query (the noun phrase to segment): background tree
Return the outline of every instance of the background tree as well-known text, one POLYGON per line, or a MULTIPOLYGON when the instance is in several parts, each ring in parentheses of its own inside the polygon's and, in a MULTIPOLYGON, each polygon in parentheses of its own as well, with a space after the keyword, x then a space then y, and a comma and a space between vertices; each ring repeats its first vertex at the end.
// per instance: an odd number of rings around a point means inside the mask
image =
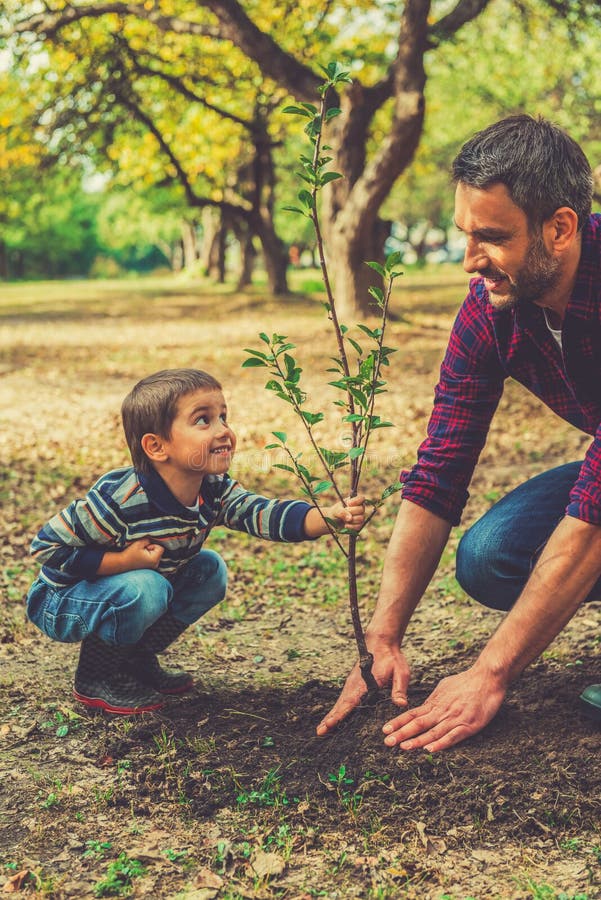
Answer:
MULTIPOLYGON (((153 0, 147 3, 107 2, 88 3, 47 0, 42 11, 37 3, 8 0, 1 14, 3 27, 24 68, 34 60, 46 59, 48 76, 54 75, 53 91, 62 97, 54 122, 73 145, 87 132, 91 145, 104 146, 119 133, 131 145, 137 129, 140 144, 147 138, 155 158, 158 145, 168 165, 155 178, 178 180, 192 205, 211 205, 248 233, 259 233, 264 249, 273 247, 283 261, 282 245, 272 225, 275 178, 272 152, 284 134, 270 103, 284 91, 302 102, 316 103, 321 75, 315 56, 351 62, 354 83, 334 101, 343 110, 330 135, 336 169, 345 176, 324 193, 324 224, 332 254, 336 291, 343 314, 368 303, 366 259, 380 259, 389 224, 385 201, 396 181, 412 161, 422 136, 426 96, 438 98, 427 86, 426 69, 450 100, 437 121, 445 117, 444 134, 472 132, 482 113, 489 122, 491 110, 511 111, 523 84, 539 85, 541 97, 550 99, 544 65, 555 73, 562 58, 546 51, 552 37, 569 29, 574 51, 589 60, 598 41, 599 18, 596 5, 573 0, 503 0, 503 16, 482 20, 502 4, 489 5, 489 0, 458 0, 452 8, 435 0, 407 0, 403 2, 332 0, 309 0, 304 6, 235 0, 153 0), (210 176, 210 159, 228 146, 228 163, 210 176), (248 191, 248 172, 259 172, 248 191), (244 181, 249 196, 239 197, 239 187, 244 181), (78 115, 85 119, 85 128, 73 124, 78 115), (210 124, 217 115, 224 125, 210 124), (531 66, 541 74, 531 79, 531 66)), ((555 74, 552 80, 563 109, 576 113, 595 66, 565 76, 563 89, 555 74)), ((425 173, 444 168, 437 161, 447 155, 433 126, 427 125, 434 144, 425 173)), ((38 126, 52 126, 49 104, 38 117, 38 126)), ((278 273, 275 263, 270 274, 273 285, 278 273)), ((438 192, 429 188, 432 203, 438 192)))

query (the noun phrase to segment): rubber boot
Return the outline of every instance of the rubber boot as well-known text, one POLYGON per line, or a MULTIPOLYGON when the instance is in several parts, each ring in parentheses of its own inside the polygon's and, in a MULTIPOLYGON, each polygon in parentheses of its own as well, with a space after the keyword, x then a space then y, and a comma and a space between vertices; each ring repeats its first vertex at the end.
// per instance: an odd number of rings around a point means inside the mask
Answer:
POLYGON ((164 705, 163 697, 138 680, 132 675, 128 661, 131 656, 132 647, 119 647, 102 642, 96 635, 90 635, 82 641, 75 678, 74 697, 87 706, 101 709, 109 713, 125 715, 137 714, 157 709, 164 705))
POLYGON ((162 652, 179 637, 188 626, 175 618, 171 613, 167 612, 149 627, 138 644, 134 647, 130 657, 129 664, 130 670, 137 680, 162 694, 178 694, 186 692, 192 688, 194 683, 190 674, 181 670, 172 670, 163 668, 158 661, 156 654, 162 652))
POLYGON ((601 684, 595 684, 587 687, 581 694, 579 698, 583 709, 586 714, 597 721, 601 722, 601 684))

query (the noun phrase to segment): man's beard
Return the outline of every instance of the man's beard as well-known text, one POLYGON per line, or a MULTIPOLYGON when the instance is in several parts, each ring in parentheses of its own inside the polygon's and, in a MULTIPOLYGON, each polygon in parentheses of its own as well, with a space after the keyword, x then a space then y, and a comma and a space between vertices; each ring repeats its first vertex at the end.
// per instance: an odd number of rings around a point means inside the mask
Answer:
MULTIPOLYGON (((537 235, 528 246, 524 263, 516 274, 515 279, 506 276, 508 283, 507 293, 502 295, 495 295, 491 296, 491 302, 495 309, 510 309, 519 305, 532 304, 537 302, 554 289, 561 279, 561 267, 560 262, 548 253, 541 236, 537 235)), ((492 274, 484 273, 484 277, 494 278, 492 274)))

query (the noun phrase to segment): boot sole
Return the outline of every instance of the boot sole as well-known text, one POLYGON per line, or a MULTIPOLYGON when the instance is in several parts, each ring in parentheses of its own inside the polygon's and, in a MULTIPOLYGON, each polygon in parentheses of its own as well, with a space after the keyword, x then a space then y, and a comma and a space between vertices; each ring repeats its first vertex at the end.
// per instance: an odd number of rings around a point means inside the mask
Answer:
POLYGON ((134 715, 159 709, 165 706, 163 702, 133 707, 118 707, 111 704, 101 698, 88 697, 73 690, 73 696, 81 703, 91 708, 97 708, 109 713, 119 715, 134 715))
POLYGON ((166 695, 179 695, 191 691, 194 687, 194 681, 190 680, 189 682, 182 686, 177 688, 167 689, 162 689, 158 687, 154 686, 153 689, 159 693, 166 695))

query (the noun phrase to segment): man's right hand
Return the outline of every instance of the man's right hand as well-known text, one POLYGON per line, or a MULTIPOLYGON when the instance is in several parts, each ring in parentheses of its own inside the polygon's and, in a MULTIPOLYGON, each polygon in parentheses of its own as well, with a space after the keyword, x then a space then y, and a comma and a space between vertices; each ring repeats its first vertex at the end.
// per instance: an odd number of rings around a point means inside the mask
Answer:
MULTIPOLYGON (((379 687, 383 688, 392 685, 391 700, 398 706, 407 706, 407 691, 410 678, 410 670, 405 658, 399 647, 388 643, 368 641, 368 648, 374 657, 372 673, 379 687)), ((336 704, 317 727, 317 735, 322 736, 327 734, 361 703, 367 692, 366 685, 357 662, 349 674, 336 704)))

